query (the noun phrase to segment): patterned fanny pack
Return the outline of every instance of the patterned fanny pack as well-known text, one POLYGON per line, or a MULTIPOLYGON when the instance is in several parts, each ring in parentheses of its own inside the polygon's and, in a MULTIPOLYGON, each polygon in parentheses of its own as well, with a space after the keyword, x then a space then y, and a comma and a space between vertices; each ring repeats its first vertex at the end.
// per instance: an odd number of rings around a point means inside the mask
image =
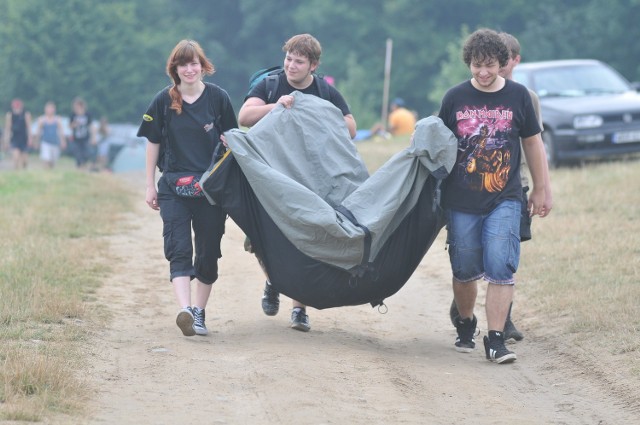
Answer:
POLYGON ((188 173, 173 173, 169 172, 164 174, 165 179, 170 187, 178 196, 187 197, 203 197, 204 194, 199 184, 200 177, 196 175, 188 173))

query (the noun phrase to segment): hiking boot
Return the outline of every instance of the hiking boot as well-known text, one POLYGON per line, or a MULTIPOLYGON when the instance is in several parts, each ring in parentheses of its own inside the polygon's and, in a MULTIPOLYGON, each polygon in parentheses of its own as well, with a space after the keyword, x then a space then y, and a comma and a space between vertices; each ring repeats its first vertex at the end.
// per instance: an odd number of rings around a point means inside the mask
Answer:
POLYGON ((299 331, 308 332, 310 329, 309 317, 308 316, 305 309, 297 308, 293 308, 291 316, 291 328, 299 331))
POLYGON ((485 348, 486 359, 500 364, 505 363, 510 363, 516 361, 516 354, 510 351, 505 347, 504 340, 504 333, 496 331, 489 331, 489 336, 484 336, 483 340, 485 348))
POLYGON ((205 309, 203 309, 193 306, 192 309, 194 319, 193 328, 197 335, 205 336, 209 333, 205 325, 205 309))
POLYGON ((450 319, 453 326, 456 327, 456 323, 460 316, 455 299, 453 299, 451 304, 449 313, 450 315, 450 319))
POLYGON ((516 341, 521 341, 524 337, 523 333, 518 330, 513 323, 511 319, 511 313, 512 303, 509 308, 508 314, 505 322, 504 331, 504 337, 505 341, 512 339, 516 341))
POLYGON ((187 307, 180 310, 176 318, 176 323, 182 332, 186 336, 192 336, 196 334, 194 327, 194 316, 192 311, 190 307, 187 307))
POLYGON ((456 351, 466 353, 470 352, 475 349, 475 341, 474 337, 478 334, 476 333, 477 325, 477 319, 474 314, 472 318, 462 319, 458 317, 455 324, 458 335, 455 342, 456 351))
POLYGON ((272 285, 267 282, 265 284, 264 294, 262 298, 262 308, 264 313, 269 316, 274 316, 278 313, 279 309, 279 293, 274 289, 272 285))

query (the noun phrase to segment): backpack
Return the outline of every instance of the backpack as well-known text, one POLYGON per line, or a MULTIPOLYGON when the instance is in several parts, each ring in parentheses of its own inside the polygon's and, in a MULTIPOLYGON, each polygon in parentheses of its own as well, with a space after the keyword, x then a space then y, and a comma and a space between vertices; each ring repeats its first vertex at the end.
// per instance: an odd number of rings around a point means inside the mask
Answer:
MULTIPOLYGON (((275 66, 268 68, 264 68, 257 71, 249 78, 249 89, 245 98, 245 102, 254 87, 263 80, 266 80, 267 103, 270 104, 275 103, 277 99, 275 97, 278 89, 279 79, 284 70, 282 66, 275 66)), ((322 75, 313 74, 317 77, 318 84, 317 85, 320 97, 325 100, 330 101, 330 96, 329 85, 322 75)))
MULTIPOLYGON (((171 99, 169 93, 169 89, 168 88, 163 91, 163 123, 161 132, 162 136, 157 164, 156 165, 160 172, 162 173, 169 167, 171 160, 171 152, 168 148, 169 140, 168 131, 171 115, 171 99)), ((220 115, 216 115, 216 109, 213 103, 215 102, 215 97, 213 93, 214 85, 210 83, 205 83, 205 90, 208 90, 212 100, 208 106, 214 117, 214 125, 220 136, 223 133, 219 127, 219 121, 220 115)), ((214 150, 213 159, 214 160, 222 155, 226 149, 222 143, 219 140, 214 150)))

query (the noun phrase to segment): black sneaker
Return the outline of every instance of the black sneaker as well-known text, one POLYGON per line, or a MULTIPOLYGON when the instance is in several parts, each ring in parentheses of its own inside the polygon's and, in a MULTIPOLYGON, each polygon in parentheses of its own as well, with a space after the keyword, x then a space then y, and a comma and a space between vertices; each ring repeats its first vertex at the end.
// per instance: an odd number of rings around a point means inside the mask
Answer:
POLYGON ((197 333, 194 328, 194 316, 192 311, 190 307, 182 308, 177 315, 176 320, 177 325, 185 336, 193 336, 197 333))
POLYGON ((264 313, 269 316, 274 316, 278 314, 279 308, 279 293, 269 283, 265 282, 264 294, 262 298, 262 308, 264 313))
POLYGON ((489 336, 484 336, 483 340, 485 348, 486 359, 500 364, 505 363, 510 363, 516 361, 516 354, 510 351, 505 347, 504 340, 504 333, 496 331, 489 331, 489 336))
POLYGON ((208 333, 205 323, 205 310, 194 306, 193 305, 192 310, 194 318, 193 328, 197 335, 206 336, 208 333))
POLYGON ((477 319, 474 314, 473 318, 462 319, 458 316, 455 324, 458 335, 455 342, 456 351, 466 353, 470 352, 475 349, 475 341, 474 337, 478 334, 476 333, 477 325, 477 319))
POLYGON ((516 341, 521 341, 524 337, 523 333, 518 330, 513 323, 511 319, 511 311, 512 305, 511 303, 508 313, 504 328, 504 337, 505 341, 512 339, 516 341))
POLYGON ((291 328, 299 331, 308 332, 310 329, 309 317, 308 316, 305 309, 293 308, 291 316, 291 328))

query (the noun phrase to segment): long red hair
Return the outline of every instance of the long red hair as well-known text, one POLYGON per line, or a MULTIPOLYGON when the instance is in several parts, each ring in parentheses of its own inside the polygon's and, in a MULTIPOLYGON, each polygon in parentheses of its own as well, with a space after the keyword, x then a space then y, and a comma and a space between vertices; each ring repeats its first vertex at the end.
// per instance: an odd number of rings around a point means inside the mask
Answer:
POLYGON ((214 66, 206 56, 201 46, 195 40, 182 40, 173 49, 167 61, 166 70, 167 75, 172 79, 173 85, 170 89, 169 93, 172 101, 171 106, 179 115, 182 111, 182 97, 180 92, 177 87, 181 81, 178 75, 177 68, 180 65, 184 65, 190 62, 197 57, 202 67, 203 74, 210 75, 215 72, 214 66))

